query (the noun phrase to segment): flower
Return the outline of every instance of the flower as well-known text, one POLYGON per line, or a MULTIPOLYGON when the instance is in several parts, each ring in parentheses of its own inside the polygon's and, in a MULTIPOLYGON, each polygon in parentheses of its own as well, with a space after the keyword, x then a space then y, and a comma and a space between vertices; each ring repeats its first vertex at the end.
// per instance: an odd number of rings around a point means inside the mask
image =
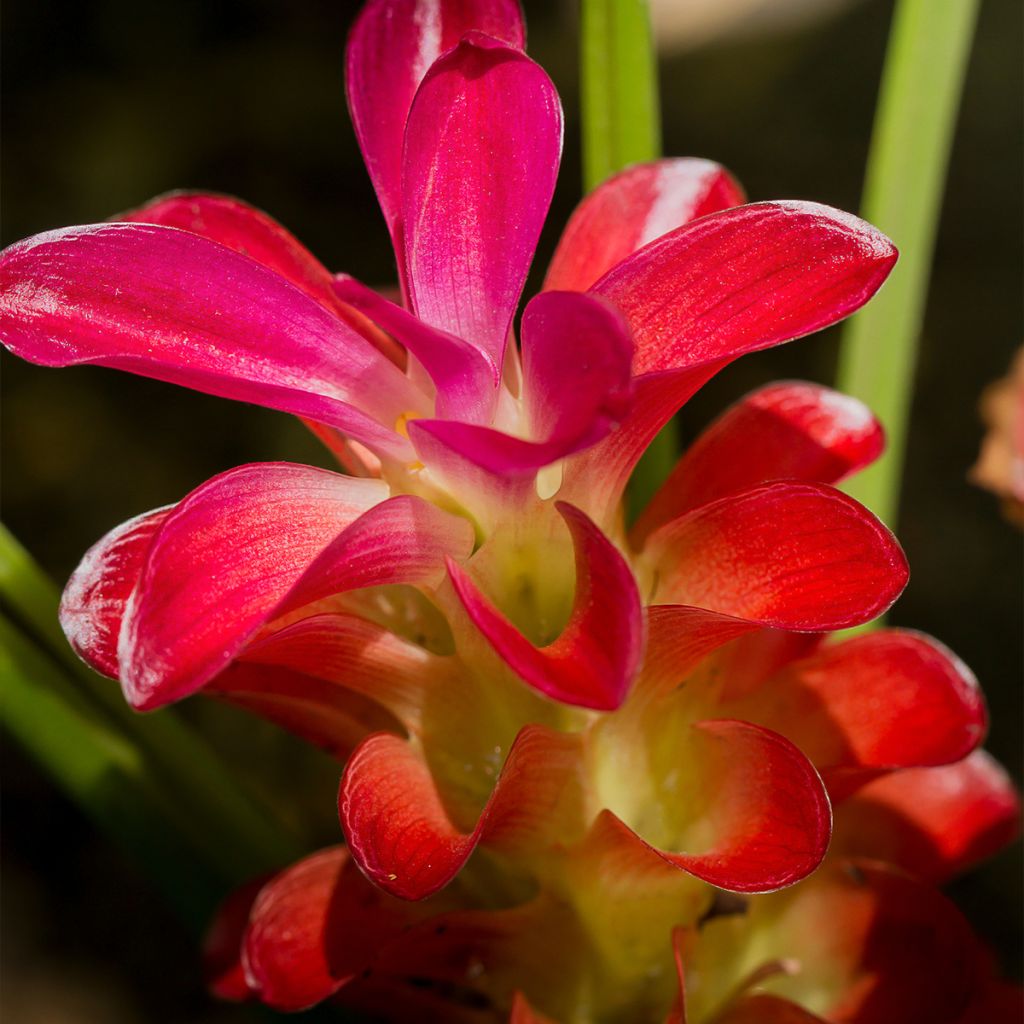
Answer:
MULTIPOLYGON (((878 816, 858 797, 904 770, 960 763, 984 738, 985 708, 969 670, 933 639, 897 630, 832 643, 825 635, 884 613, 906 585, 907 565, 896 540, 868 511, 833 486, 878 456, 882 430, 862 404, 814 384, 783 382, 743 398, 695 442, 634 527, 625 529, 620 499, 646 444, 700 386, 735 358, 833 324, 870 299, 896 260, 894 246, 865 222, 830 208, 795 201, 746 205, 733 178, 709 161, 667 160, 628 169, 586 197, 565 230, 540 294, 525 305, 514 344, 513 321, 556 178, 562 111, 551 80, 525 54, 520 9, 511 1, 370 0, 348 40, 347 87, 355 127, 395 248, 402 301, 395 304, 347 275, 332 275, 274 220, 233 198, 172 194, 106 224, 47 232, 3 253, 3 341, 14 353, 48 366, 95 362, 290 412, 309 422, 348 474, 283 463, 247 465, 217 476, 181 500, 115 528, 88 553, 63 594, 61 623, 82 658, 120 682, 132 707, 149 711, 199 691, 248 707, 343 759, 338 810, 347 845, 324 850, 231 897, 211 936, 207 955, 216 991, 296 1010, 331 997, 398 1019, 539 1019, 530 1004, 560 1019, 652 1019, 685 1012, 678 979, 686 977, 698 1020, 724 1020, 763 979, 797 979, 778 993, 826 1014, 864 998, 864 969, 877 972, 884 1006, 902 1006, 901 961, 864 965, 873 927, 906 905, 910 924, 942 919, 957 957, 972 940, 953 911, 871 867, 849 881, 842 846, 816 879, 782 893, 823 864, 836 804, 878 816), (795 972, 757 958, 790 937, 777 923, 837 910, 860 929, 843 949, 799 952, 809 966, 795 972), (744 914, 724 913, 721 892, 733 893, 744 914), (733 979, 727 965, 744 961, 753 973, 733 979)), ((1003 797, 968 833, 968 846, 1005 835, 1016 803, 1003 797)), ((909 819, 863 853, 904 866, 893 836, 939 833, 909 819)))

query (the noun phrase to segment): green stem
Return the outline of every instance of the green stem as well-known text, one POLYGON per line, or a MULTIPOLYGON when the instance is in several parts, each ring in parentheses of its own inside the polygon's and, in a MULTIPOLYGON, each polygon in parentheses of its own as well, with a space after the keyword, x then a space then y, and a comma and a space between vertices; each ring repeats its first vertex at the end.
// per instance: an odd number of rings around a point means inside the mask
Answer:
MULTIPOLYGON (((94 673, 72 653, 59 627, 57 615, 59 596, 55 587, 8 530, 0 524, 0 598, 14 616, 33 633, 41 648, 60 664, 64 685, 50 695, 53 700, 75 694, 79 710, 93 709, 95 719, 138 751, 138 770, 149 774, 151 787, 165 792, 183 813, 186 831, 228 881, 237 881, 300 856, 302 845, 252 793, 241 787, 199 734, 170 708, 142 716, 130 710, 117 684, 94 673)), ((53 671, 45 679, 54 680, 53 671)))
POLYGON ((0 616, 0 676, 3 724, 66 793, 131 855, 147 872, 187 924, 199 931, 229 879, 215 867, 197 857, 196 849, 173 824, 176 808, 147 768, 145 757, 136 745, 107 725, 76 690, 59 667, 16 629, 6 618, 0 616))
POLYGON ((653 48, 646 0, 581 0, 581 84, 584 184, 585 191, 590 191, 608 177, 632 163, 657 159, 661 151, 656 59, 653 48))
MULTIPOLYGON (((581 86, 584 187, 587 192, 630 164, 657 159, 662 154, 656 58, 646 0, 581 0, 581 86)), ((668 475, 678 455, 678 436, 674 423, 669 423, 645 452, 631 478, 627 495, 627 516, 632 521, 668 475)))
POLYGON ((917 351, 952 136, 978 8, 978 0, 899 0, 891 30, 867 169, 862 215, 892 237, 902 257, 879 295, 847 324, 842 341, 837 382, 839 389, 863 399, 879 417, 888 434, 887 452, 876 464, 854 478, 848 490, 892 527, 896 522, 917 351))

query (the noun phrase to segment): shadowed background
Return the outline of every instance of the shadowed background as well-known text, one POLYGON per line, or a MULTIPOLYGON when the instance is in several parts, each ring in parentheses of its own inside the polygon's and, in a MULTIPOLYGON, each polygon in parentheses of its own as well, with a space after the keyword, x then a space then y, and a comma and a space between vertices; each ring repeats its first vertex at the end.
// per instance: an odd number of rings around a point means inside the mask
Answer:
MULTIPOLYGON (((162 0, 141 4, 120 0, 8 0, 4 7, 3 244, 48 228, 97 221, 175 187, 235 193, 279 218, 329 266, 382 285, 395 277, 388 240, 343 107, 342 48, 354 1, 162 0)), ((965 482, 983 433, 976 407, 983 386, 1004 373, 1021 339, 1021 8, 1017 0, 987 0, 982 9, 952 160, 924 334, 899 534, 911 561, 913 580, 891 619, 941 637, 975 670, 988 696, 993 722, 988 747, 1021 779, 1021 535, 1001 519, 996 500, 965 482)), ((57 581, 64 581, 85 549, 107 529, 138 512, 176 500, 207 478, 241 462, 278 459, 330 464, 309 435, 288 417, 100 369, 42 370, 3 358, 3 518, 57 581)), ((248 1012, 210 1004, 202 992, 192 942, 140 876, 9 741, 3 744, 4 810, 3 1013, 21 1022, 228 1022, 251 1018, 248 1012)), ((754 199, 804 198, 856 210, 892 3, 864 0, 823 21, 768 38, 727 39, 661 60, 665 153, 713 158, 731 168, 754 199)), ((201 700, 186 711, 292 818, 309 820, 309 842, 336 842, 335 766, 269 727, 201 700)), ((566 147, 559 187, 534 272, 535 283, 580 192, 574 4, 526 2, 531 54, 552 74, 567 111, 566 147)), ((706 387, 679 416, 685 440, 736 397, 770 379, 797 377, 832 382, 837 333, 828 333, 739 361, 706 387)), ((1022 960, 1020 844, 953 888, 954 895, 1012 972, 1022 960)))

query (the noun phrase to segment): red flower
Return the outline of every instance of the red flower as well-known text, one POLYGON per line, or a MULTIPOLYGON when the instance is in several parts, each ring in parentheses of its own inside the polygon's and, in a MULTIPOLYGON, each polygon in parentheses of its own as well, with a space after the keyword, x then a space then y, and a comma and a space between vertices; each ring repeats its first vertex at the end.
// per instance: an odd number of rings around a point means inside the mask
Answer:
MULTIPOLYGON (((879 825, 891 772, 959 761, 982 740, 986 715, 973 678, 948 650, 917 634, 889 631, 833 644, 822 635, 881 615, 906 585, 906 560, 890 532, 834 485, 879 455, 882 431, 863 405, 816 385, 786 382, 747 396, 698 439, 628 536, 620 517, 623 488, 648 442, 698 388, 733 359, 825 327, 853 312, 879 288, 897 257, 890 241, 853 216, 805 202, 742 204, 738 185, 710 162, 672 159, 627 170, 584 199, 561 240, 542 292, 524 307, 519 348, 508 339, 558 169, 562 113, 551 81, 524 53, 519 7, 514 2, 371 0, 349 38, 347 85, 355 127, 394 243, 403 302, 396 305, 345 275, 333 276, 275 221, 236 200, 208 195, 169 195, 112 223, 46 233, 2 254, 4 344, 47 366, 97 362, 293 413, 309 421, 350 475, 282 463, 242 466, 111 532, 89 552, 65 590, 61 619, 74 648, 146 711, 202 690, 265 715, 345 759, 338 806, 347 845, 320 852, 232 899, 210 941, 214 990, 295 1010, 331 997, 402 1020, 568 1017, 658 1018, 675 1003, 674 1020, 810 1019, 791 1000, 838 1020, 871 1020, 863 1006, 906 1009, 921 978, 890 940, 876 963, 877 929, 934 927, 940 961, 973 942, 952 909, 883 868, 849 873, 837 860, 793 891, 724 905, 719 891, 768 893, 807 878, 825 858, 833 819, 875 822, 843 849, 916 868, 935 821, 879 825), (818 944, 806 921, 845 920, 844 942, 818 944)), ((940 866, 1005 833, 1016 806, 1008 795, 971 806, 972 835, 933 854, 940 866)), ((953 973, 937 1008, 964 1010, 976 979, 953 973)))

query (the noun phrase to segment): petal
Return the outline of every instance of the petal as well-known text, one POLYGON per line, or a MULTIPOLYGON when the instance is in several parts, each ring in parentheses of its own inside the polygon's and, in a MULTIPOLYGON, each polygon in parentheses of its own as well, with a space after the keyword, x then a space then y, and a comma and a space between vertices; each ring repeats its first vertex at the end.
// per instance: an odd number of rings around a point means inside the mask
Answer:
POLYGON ((657 602, 693 605, 776 628, 813 631, 839 629, 870 620, 885 611, 901 593, 909 576, 904 554, 889 531, 862 506, 835 489, 817 484, 775 483, 705 505, 658 529, 648 540, 644 555, 658 572, 657 602))
POLYGON ((364 5, 351 31, 346 50, 346 85, 349 108, 362 153, 393 238, 401 211, 401 160, 406 123, 413 98, 426 72, 441 54, 455 46, 466 33, 477 30, 520 49, 525 45, 525 29, 518 0, 374 0, 364 5))
POLYGON ((637 343, 634 372, 638 374, 688 367, 765 348, 816 331, 852 313, 873 295, 895 264, 896 251, 891 242, 871 226, 849 214, 810 202, 774 202, 743 206, 707 216, 671 232, 614 267, 592 289, 614 303, 626 316, 637 343))
POLYGON ((402 583, 430 587, 436 586, 444 578, 446 558, 466 559, 473 548, 474 532, 470 522, 416 496, 397 495, 377 505, 346 526, 320 554, 274 610, 276 617, 331 595, 366 587, 402 583))
POLYGON ((386 497, 386 487, 379 481, 356 480, 321 470, 283 463, 247 465, 213 478, 184 499, 168 516, 150 546, 138 582, 125 613, 118 648, 122 684, 131 705, 145 710, 193 692, 224 667, 290 590, 321 551, 353 520, 386 497))
POLYGON ((762 892, 786 886, 808 875, 818 866, 825 854, 831 831, 831 812, 823 786, 811 765, 795 746, 781 736, 750 723, 722 719, 695 723, 689 742, 688 760, 695 766, 704 791, 694 808, 698 819, 691 824, 693 838, 704 837, 705 850, 698 853, 658 853, 668 861, 717 887, 738 892, 762 892))
POLYGON ((250 987, 264 1003, 278 1010, 295 1011, 310 1007, 334 994, 346 983, 347 977, 335 970, 330 958, 327 937, 334 930, 338 909, 336 895, 349 856, 344 847, 331 847, 309 856, 282 872, 263 887, 253 905, 244 940, 242 960, 250 987))
POLYGON ((219 906, 203 940, 203 961, 204 977, 208 991, 218 999, 234 1002, 249 1000, 253 994, 246 978, 241 958, 242 941, 254 902, 270 876, 261 876, 232 891, 219 906))
POLYGON ((485 422, 492 414, 500 380, 499 369, 486 353, 469 342, 427 325, 397 305, 350 277, 340 275, 335 278, 335 290, 339 297, 363 313, 405 346, 423 365, 437 389, 436 415, 445 418, 485 422))
POLYGON ((420 419, 415 426, 468 461, 494 475, 505 477, 532 476, 538 469, 595 443, 610 432, 626 413, 631 397, 630 361, 633 347, 626 325, 612 307, 592 297, 576 293, 548 292, 533 298, 523 315, 523 397, 530 437, 526 440, 481 425, 420 419), (571 368, 573 388, 565 390, 566 368, 571 368))
POLYGON ((951 765, 897 771, 868 783, 837 810, 834 848, 841 854, 869 857, 895 864, 932 883, 941 885, 1007 846, 1020 832, 1020 800, 1008 775, 996 761, 981 749, 951 765))
POLYGON ((614 303, 626 315, 637 346, 633 372, 641 375, 633 410, 620 429, 588 453, 567 476, 565 497, 578 503, 603 524, 612 516, 631 472, 648 444, 688 398, 719 370, 740 355, 782 343, 837 322, 867 302, 890 272, 897 254, 889 241, 865 223, 839 211, 809 203, 786 202, 750 205, 708 215, 657 240, 615 267, 591 289, 614 303))
POLYGON ((517 991, 514 996, 508 1024, 556 1024, 553 1020, 535 1010, 522 993, 517 991))
POLYGON ((525 308, 522 320, 523 398, 532 437, 557 442, 565 455, 598 441, 623 418, 631 398, 631 363, 634 349, 628 326, 613 307, 593 297, 569 292, 552 291, 536 296, 525 308), (567 375, 572 386, 566 389, 567 375))
POLYGON ((791 479, 834 484, 872 462, 881 453, 885 439, 880 424, 860 401, 819 385, 800 382, 782 382, 757 390, 737 403, 701 434, 685 454, 633 528, 630 539, 637 548, 655 528, 699 506, 772 480, 791 479))
POLYGON ((968 925, 953 905, 935 889, 868 862, 845 864, 830 862, 801 885, 750 901, 745 916, 720 917, 707 921, 687 966, 709 991, 724 997, 737 992, 737 977, 779 997, 793 999, 828 1020, 872 1024, 954 1024, 980 982, 978 948, 968 925))
POLYGON ((402 195, 406 262, 412 310, 427 324, 468 340, 485 351, 500 367, 507 337, 554 188, 561 150, 562 118, 557 92, 545 72, 521 52, 474 33, 430 67, 409 113, 403 160, 402 195))
POLYGON ((290 232, 270 216, 237 198, 215 194, 180 191, 159 197, 141 207, 116 216, 117 221, 153 224, 179 228, 220 243, 277 273, 345 321, 398 366, 403 366, 404 355, 396 344, 358 315, 336 294, 332 275, 290 232))
POLYGON ((329 309, 336 307, 330 273, 290 232, 268 215, 243 201, 229 196, 194 192, 175 192, 156 198, 143 206, 118 216, 117 221, 160 225, 185 230, 219 243, 274 271, 329 309))
POLYGON ((477 588, 468 573, 451 561, 448 570, 458 596, 472 620, 494 649, 525 682, 550 698, 583 707, 609 711, 621 705, 638 668, 643 651, 643 623, 641 602, 632 572, 620 553, 587 517, 571 506, 559 501, 556 506, 571 531, 575 552, 576 590, 571 617, 559 637, 545 647, 535 647, 477 588))
POLYGON ((633 403, 619 427, 591 448, 577 455, 566 464, 560 496, 586 511, 599 523, 609 529, 616 525, 619 514, 619 506, 628 481, 639 459, 661 429, 681 406, 728 362, 722 361, 691 368, 649 374, 633 379, 633 403))
POLYGON ((15 354, 41 365, 61 366, 96 363, 305 416, 347 432, 379 452, 407 459, 409 446, 392 428, 400 415, 427 409, 426 399, 395 366, 359 334, 280 275, 221 244, 175 228, 135 223, 121 223, 62 229, 36 236, 5 249, 2 259, 2 340, 15 354))
POLYGON ((118 638, 126 604, 138 581, 149 545, 172 509, 168 507, 140 515, 113 529, 90 548, 69 580, 62 595, 59 614, 61 626, 73 649, 90 667, 111 678, 118 678, 119 670, 117 652, 118 638))
POLYGON ((575 210, 562 235, 548 271, 544 288, 585 291, 613 267, 656 238, 701 216, 743 204, 745 198, 740 187, 721 166, 710 161, 690 158, 670 158, 631 167, 608 179, 585 197, 575 210))
POLYGON ((534 725, 525 727, 513 743, 492 795, 472 831, 464 834, 451 820, 425 760, 408 742, 387 733, 369 737, 351 756, 339 790, 339 815, 352 856, 369 879, 386 891, 405 900, 420 900, 436 892, 452 881, 480 841, 522 856, 560 834, 565 803, 578 803, 571 781, 579 769, 579 739, 534 725))
POLYGON ((724 1013, 714 1017, 713 1024, 828 1024, 825 1020, 789 1000, 766 994, 757 994, 742 999, 730 1005, 724 1013))
MULTIPOLYGON (((210 691, 236 693, 255 680, 251 668, 286 670, 275 687, 275 672, 264 673, 260 690, 286 696, 291 692, 290 672, 305 678, 310 696, 320 693, 324 715, 335 704, 339 690, 361 695, 387 709, 404 727, 418 732, 424 703, 430 690, 452 690, 458 686, 447 659, 432 653, 363 618, 354 615, 332 612, 305 617, 248 645, 234 664, 209 685, 210 691), (313 687, 315 681, 325 685, 313 687)), ((320 726, 314 717, 313 726, 320 726)))
POLYGON ((637 691, 650 696, 665 694, 680 683, 705 657, 725 644, 757 628, 755 624, 747 620, 688 606, 655 605, 647 607, 647 641, 641 678, 637 685, 637 691))
POLYGON ((782 731, 806 753, 823 774, 835 800, 883 770, 901 767, 945 764, 963 758, 981 742, 988 722, 981 693, 973 674, 950 650, 923 634, 898 630, 876 630, 869 634, 825 646, 812 657, 794 662, 739 703, 731 706, 729 712, 782 731))

